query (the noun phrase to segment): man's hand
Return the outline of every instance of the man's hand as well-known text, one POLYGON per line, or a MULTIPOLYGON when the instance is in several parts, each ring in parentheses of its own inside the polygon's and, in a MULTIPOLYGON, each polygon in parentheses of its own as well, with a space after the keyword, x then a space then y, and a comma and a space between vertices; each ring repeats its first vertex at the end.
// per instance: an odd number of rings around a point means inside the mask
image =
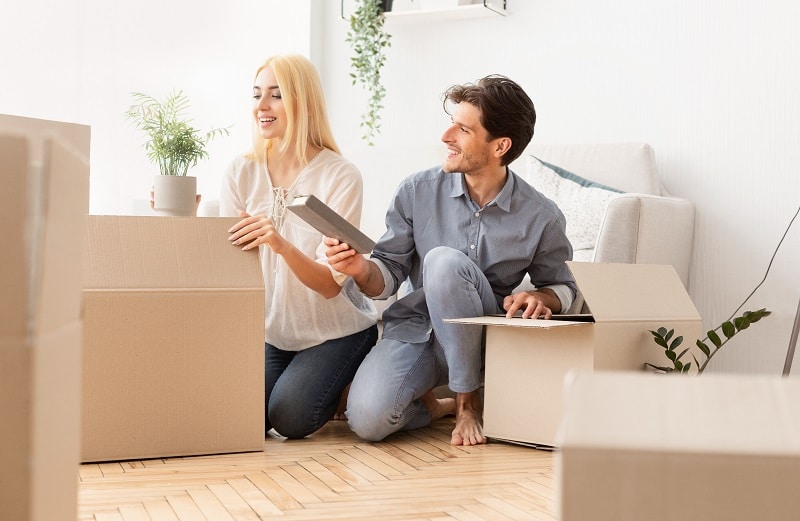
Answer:
POLYGON ((357 280, 368 272, 367 262, 363 255, 359 254, 346 243, 342 243, 336 239, 328 237, 324 237, 323 241, 326 246, 326 255, 329 263, 333 269, 339 272, 352 277, 357 280))
POLYGON ((518 310, 523 310, 522 318, 535 318, 551 319, 554 308, 560 309, 560 302, 555 294, 550 290, 546 288, 538 291, 528 292, 522 292, 506 296, 503 302, 503 308, 507 311, 506 318, 512 318, 518 310))
POLYGON ((326 246, 326 255, 330 266, 335 270, 352 278, 362 292, 368 296, 374 297, 382 294, 385 288, 385 284, 383 276, 378 265, 353 249, 346 243, 342 243, 336 239, 328 237, 324 237, 323 241, 326 246))
POLYGON ((243 245, 242 250, 249 250, 257 247, 262 244, 266 244, 276 253, 280 254, 288 244, 285 240, 278 232, 274 225, 273 221, 265 215, 260 215, 252 216, 240 210, 239 214, 242 219, 227 231, 231 234, 228 239, 235 245, 243 245))

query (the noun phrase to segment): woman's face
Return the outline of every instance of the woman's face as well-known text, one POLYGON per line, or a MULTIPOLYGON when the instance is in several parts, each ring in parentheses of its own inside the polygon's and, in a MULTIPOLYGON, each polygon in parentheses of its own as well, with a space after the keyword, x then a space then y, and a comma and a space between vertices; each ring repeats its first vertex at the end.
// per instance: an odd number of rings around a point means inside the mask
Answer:
POLYGON ((257 75, 253 89, 253 114, 261 136, 265 139, 284 139, 288 122, 280 90, 271 67, 265 67, 257 75))

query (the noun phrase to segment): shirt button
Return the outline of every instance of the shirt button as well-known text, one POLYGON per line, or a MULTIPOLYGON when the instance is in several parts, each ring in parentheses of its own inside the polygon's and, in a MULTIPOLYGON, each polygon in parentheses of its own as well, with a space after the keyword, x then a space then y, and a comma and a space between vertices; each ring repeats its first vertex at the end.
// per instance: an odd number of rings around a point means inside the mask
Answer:
POLYGON ((476 217, 480 217, 480 212, 475 212, 474 215, 476 217))
POLYGON ((475 245, 473 244, 474 245, 470 245, 470 249, 473 250, 475 249, 475 245))

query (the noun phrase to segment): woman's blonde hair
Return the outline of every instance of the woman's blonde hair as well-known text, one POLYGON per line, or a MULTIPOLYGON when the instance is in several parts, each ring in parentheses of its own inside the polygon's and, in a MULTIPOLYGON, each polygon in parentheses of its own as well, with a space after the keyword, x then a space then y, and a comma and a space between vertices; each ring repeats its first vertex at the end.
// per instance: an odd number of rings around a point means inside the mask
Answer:
MULTIPOLYGON (((285 152, 290 143, 294 143, 294 153, 299 162, 304 165, 308 162, 305 155, 308 144, 315 147, 324 148, 340 153, 330 128, 321 81, 314 65, 306 57, 296 54, 269 57, 256 71, 255 78, 265 68, 270 67, 277 81, 288 119, 285 139, 283 140, 281 152, 285 152)), ((265 140, 259 133, 257 122, 253 121, 254 150, 252 154, 255 160, 266 161, 266 151, 270 144, 269 140, 265 140)))

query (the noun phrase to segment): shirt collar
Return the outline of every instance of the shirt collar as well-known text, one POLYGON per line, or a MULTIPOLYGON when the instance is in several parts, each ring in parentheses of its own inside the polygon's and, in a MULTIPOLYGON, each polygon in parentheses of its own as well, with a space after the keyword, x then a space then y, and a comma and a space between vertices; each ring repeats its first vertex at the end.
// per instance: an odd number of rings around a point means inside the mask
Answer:
POLYGON ((515 174, 506 165, 507 176, 505 184, 495 199, 497 207, 507 212, 509 212, 511 208, 511 203, 512 195, 516 187, 517 179, 515 174))
MULTIPOLYGON (((506 212, 509 212, 511 207, 511 199, 517 183, 516 175, 506 166, 508 176, 504 185, 494 200, 496 206, 506 212)), ((462 196, 469 197, 465 186, 464 173, 459 173, 444 174, 452 176, 451 183, 451 189, 450 196, 454 198, 462 196)))

